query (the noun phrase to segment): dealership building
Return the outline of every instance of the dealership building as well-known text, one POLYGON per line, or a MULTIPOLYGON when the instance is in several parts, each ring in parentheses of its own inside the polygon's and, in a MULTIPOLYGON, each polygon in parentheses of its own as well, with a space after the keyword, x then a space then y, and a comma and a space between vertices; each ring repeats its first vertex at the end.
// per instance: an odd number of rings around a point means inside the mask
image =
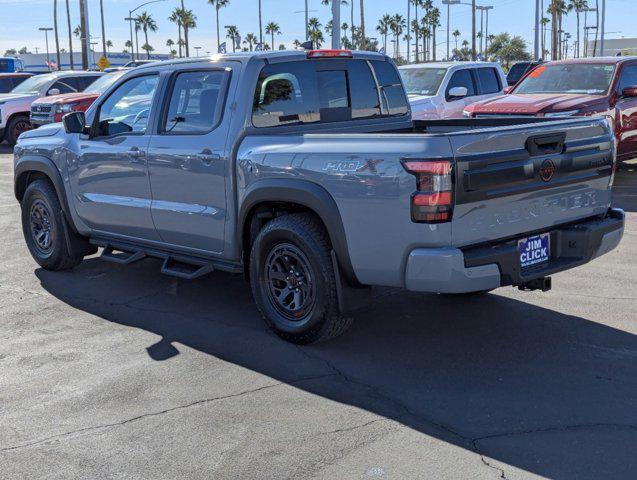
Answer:
MULTIPOLYGON (((610 39, 606 38, 604 42, 604 52, 600 52, 601 46, 601 42, 598 38, 597 45, 597 56, 617 56, 618 54, 624 56, 637 55, 637 38, 628 38, 610 39)), ((595 45, 595 42, 589 40, 588 47, 589 56, 594 56, 593 53, 595 45)))
MULTIPOLYGON (((34 54, 30 53, 28 54, 21 54, 17 56, 25 62, 24 70, 32 72, 44 72, 50 70, 47 63, 47 53, 42 53, 34 54)), ((131 53, 111 52, 106 55, 111 67, 115 67, 122 66, 131 60, 131 53)), ((89 57, 90 69, 98 69, 97 65, 103 53, 99 51, 91 51, 89 57)), ((60 66, 62 70, 68 70, 71 66, 71 58, 68 52, 60 53, 60 66)), ((73 57, 74 69, 80 69, 82 65, 82 59, 81 52, 74 52, 73 57)), ((158 60, 165 60, 173 57, 166 54, 151 54, 149 59, 158 60)), ((55 51, 48 53, 48 61, 56 62, 57 57, 55 51)), ((139 59, 147 59, 146 52, 140 52, 139 59)))

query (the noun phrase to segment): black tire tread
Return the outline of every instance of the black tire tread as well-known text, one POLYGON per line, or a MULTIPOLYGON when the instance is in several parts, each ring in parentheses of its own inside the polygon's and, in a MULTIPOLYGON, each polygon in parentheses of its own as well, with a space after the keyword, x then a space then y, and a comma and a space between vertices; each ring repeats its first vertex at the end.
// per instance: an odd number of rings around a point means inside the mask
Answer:
MULTIPOLYGON (((322 320, 317 327, 297 335, 291 335, 277 330, 267 316, 259 301, 256 302, 261 314, 270 326, 278 335, 287 340, 299 344, 312 344, 326 341, 341 335, 352 325, 353 317, 340 315, 336 281, 331 254, 332 246, 328 235, 322 224, 314 215, 307 213, 296 213, 280 216, 267 223, 259 233, 252 246, 251 259, 255 259, 255 250, 259 248, 260 238, 276 230, 287 230, 291 232, 313 248, 313 253, 318 255, 321 271, 317 273, 325 280, 326 289, 325 310, 322 320)), ((254 299, 258 299, 258 277, 255 266, 251 264, 251 282, 254 299)))
MULTIPOLYGON (((57 223, 58 239, 57 251, 49 261, 43 261, 33 254, 34 259, 44 268, 48 270, 57 271, 69 270, 75 267, 82 262, 84 255, 79 253, 73 253, 68 250, 69 240, 67 237, 69 230, 68 225, 62 225, 66 221, 55 189, 50 181, 46 179, 38 179, 29 184, 24 195, 22 205, 22 209, 28 211, 29 206, 27 204, 32 192, 37 189, 45 196, 50 205, 54 218, 57 223)), ((27 244, 31 241, 29 234, 25 229, 24 233, 27 244)))

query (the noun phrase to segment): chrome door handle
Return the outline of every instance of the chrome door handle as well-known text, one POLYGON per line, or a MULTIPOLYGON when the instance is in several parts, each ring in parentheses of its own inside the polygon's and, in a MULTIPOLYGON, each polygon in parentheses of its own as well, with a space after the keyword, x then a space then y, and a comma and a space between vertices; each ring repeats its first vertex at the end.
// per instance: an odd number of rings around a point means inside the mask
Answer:
POLYGON ((209 150, 207 149, 196 155, 196 158, 206 165, 210 165, 213 161, 221 160, 219 159, 221 158, 219 154, 214 154, 209 150))
POLYGON ((126 152, 126 154, 129 158, 129 161, 133 162, 140 158, 143 158, 145 155, 145 151, 141 150, 140 149, 136 147, 132 147, 131 149, 126 152))

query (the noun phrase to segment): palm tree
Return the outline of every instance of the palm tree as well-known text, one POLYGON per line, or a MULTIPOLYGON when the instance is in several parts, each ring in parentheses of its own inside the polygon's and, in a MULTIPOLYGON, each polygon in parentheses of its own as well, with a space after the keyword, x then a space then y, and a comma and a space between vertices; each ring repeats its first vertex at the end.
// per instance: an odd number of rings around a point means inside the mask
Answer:
POLYGON ((190 30, 196 28, 197 24, 197 18, 194 14, 192 10, 182 9, 181 16, 181 22, 184 34, 183 42, 185 47, 185 53, 186 57, 189 57, 189 34, 190 30))
POLYGON ((561 42, 562 20, 564 15, 568 14, 568 10, 564 0, 551 0, 551 4, 549 5, 547 13, 551 14, 552 44, 552 59, 557 61, 561 56, 561 47, 560 49, 561 42))
POLYGON ((156 22, 152 16, 146 10, 136 17, 135 21, 139 24, 144 33, 145 39, 145 44, 141 48, 147 52, 147 58, 150 58, 150 52, 154 50, 150 45, 148 41, 148 31, 156 32, 158 29, 156 22))
POLYGON ((577 48, 575 56, 578 58, 580 57, 581 48, 580 43, 580 12, 585 9, 589 7, 587 0, 569 0, 567 7, 569 11, 576 11, 577 32, 576 36, 577 48))
POLYGON ((126 40, 125 45, 125 49, 129 49, 131 52, 133 48, 133 45, 131 41, 130 40, 126 40))
POLYGON ((383 36, 384 48, 385 52, 387 52, 387 38, 391 28, 392 18, 390 14, 385 14, 379 20, 376 29, 379 34, 383 36))
POLYGON ((542 36, 541 40, 542 50, 542 58, 544 58, 547 52, 546 47, 546 41, 545 36, 547 28, 547 26, 550 22, 549 18, 543 16, 541 20, 542 36))
POLYGON ((220 45, 220 36, 219 15, 219 11, 222 7, 226 7, 230 2, 230 0, 208 0, 208 3, 214 6, 216 11, 216 26, 217 38, 217 42, 218 48, 220 45))
POLYGON ((316 17, 311 17, 308 22, 308 31, 310 40, 312 41, 315 48, 320 48, 324 40, 323 34, 321 30, 322 25, 316 17))
POLYGON ((82 27, 79 25, 78 24, 74 30, 73 29, 73 34, 76 38, 81 39, 82 35, 82 27))
POLYGON ((461 34, 461 32, 457 29, 452 32, 452 36, 454 37, 455 45, 455 49, 458 50, 458 38, 461 34))
POLYGON ((406 25, 406 21, 403 16, 399 14, 395 14, 392 18, 390 28, 394 36, 395 42, 395 58, 398 59, 400 55, 400 36, 403 32, 406 25))
POLYGON ((258 40, 257 36, 253 33, 248 33, 245 38, 243 42, 243 43, 248 45, 249 47, 249 51, 253 51, 253 47, 258 41, 258 40))
POLYGON ((429 22, 431 26, 432 30, 432 59, 435 63, 436 59, 436 29, 441 26, 440 19, 441 15, 440 10, 435 6, 429 13, 429 22))
POLYGON ((274 50, 274 35, 276 34, 280 35, 281 33, 280 27, 278 23, 274 22, 269 22, 266 26, 265 30, 266 34, 272 35, 271 36, 271 44, 274 50))
POLYGON ((140 30, 141 32, 141 26, 137 19, 134 20, 135 41, 135 55, 138 60, 139 58, 139 43, 138 34, 140 30))
POLYGON ((181 11, 179 8, 175 8, 172 12, 168 20, 178 25, 178 43, 179 57, 182 58, 182 25, 181 21, 182 17, 181 11))
POLYGON ((239 32, 238 28, 234 25, 232 25, 227 27, 227 33, 226 37, 230 39, 232 43, 232 46, 233 52, 236 52, 236 40, 238 36, 239 38, 239 32))
POLYGON ((69 0, 66 0, 67 25, 68 31, 69 44, 70 64, 70 69, 74 71, 73 45, 72 47, 72 29, 71 24, 70 9, 69 0))
POLYGON ((106 48, 108 54, 113 46, 113 42, 111 40, 107 40, 106 43, 106 48))
POLYGON ((166 42, 166 46, 168 47, 170 53, 171 53, 175 50, 173 50, 173 45, 174 47, 175 43, 172 39, 168 38, 166 42))
POLYGON ((420 31, 418 19, 418 7, 422 4, 422 0, 408 0, 408 3, 413 4, 415 8, 415 20, 413 20, 410 26, 411 31, 413 31, 415 35, 415 62, 419 63, 420 59, 419 48, 419 37, 420 31))
POLYGON ((361 50, 365 50, 366 48, 366 34, 365 29, 364 8, 364 0, 360 0, 360 14, 361 20, 360 24, 361 40, 361 50))
POLYGON ((57 68, 60 69, 60 61, 61 63, 60 54, 59 37, 58 33, 57 10, 57 0, 54 0, 53 8, 54 10, 54 36, 55 38, 56 52, 57 68))

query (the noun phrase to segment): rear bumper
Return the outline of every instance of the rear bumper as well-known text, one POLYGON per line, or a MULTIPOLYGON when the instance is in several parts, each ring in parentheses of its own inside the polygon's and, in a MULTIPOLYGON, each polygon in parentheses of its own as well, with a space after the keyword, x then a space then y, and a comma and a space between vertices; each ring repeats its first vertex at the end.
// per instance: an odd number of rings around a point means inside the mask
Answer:
POLYGON ((405 285, 408 290, 416 291, 446 293, 462 293, 494 289, 501 286, 518 285, 559 272, 582 265, 616 248, 622 239, 625 223, 625 213, 619 209, 610 209, 606 217, 587 220, 547 231, 551 236, 551 251, 549 263, 531 271, 521 272, 517 238, 478 247, 464 248, 416 249, 411 252, 408 259, 405 274, 405 285))

